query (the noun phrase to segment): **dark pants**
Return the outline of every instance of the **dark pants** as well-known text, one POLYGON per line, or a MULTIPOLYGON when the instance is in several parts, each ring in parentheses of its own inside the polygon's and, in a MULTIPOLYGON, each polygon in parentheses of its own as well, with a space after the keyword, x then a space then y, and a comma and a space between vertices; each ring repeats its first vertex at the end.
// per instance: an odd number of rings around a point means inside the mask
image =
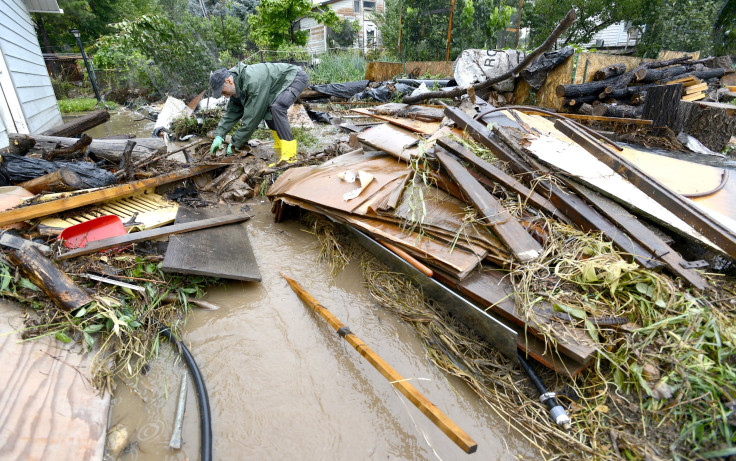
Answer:
POLYGON ((292 83, 282 92, 279 94, 269 109, 272 115, 272 120, 266 120, 269 129, 276 131, 278 136, 281 140, 292 141, 293 137, 287 116, 287 112, 289 108, 296 100, 309 82, 308 75, 300 68, 292 83))

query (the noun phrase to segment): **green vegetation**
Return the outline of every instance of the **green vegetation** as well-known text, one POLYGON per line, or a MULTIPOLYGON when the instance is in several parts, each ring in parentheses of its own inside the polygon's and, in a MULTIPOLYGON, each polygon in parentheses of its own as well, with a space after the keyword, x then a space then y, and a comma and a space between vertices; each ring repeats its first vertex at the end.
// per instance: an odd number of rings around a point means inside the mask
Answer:
POLYGON ((302 31, 299 27, 300 21, 305 18, 313 18, 319 23, 329 26, 335 25, 338 21, 336 13, 328 7, 323 9, 315 8, 311 0, 261 0, 256 9, 256 14, 251 16, 247 19, 251 29, 250 39, 263 48, 270 50, 280 49, 283 45, 292 44, 303 46, 307 43, 309 31, 302 31))
MULTIPOLYGON (((98 102, 96 98, 76 98, 72 99, 62 99, 57 101, 60 112, 64 113, 90 111, 95 110, 98 106, 98 102)), ((113 102, 105 102, 105 107, 109 109, 115 109, 119 106, 113 102)))
POLYGON ((318 62, 313 68, 307 70, 311 84, 320 84, 360 80, 364 79, 367 61, 362 54, 356 51, 345 51, 337 53, 327 53, 317 56, 318 62))
POLYGON ((211 109, 202 111, 197 114, 202 118, 202 123, 199 123, 196 118, 188 116, 182 116, 173 120, 171 124, 171 131, 175 136, 180 137, 190 134, 195 134, 201 136, 205 136, 210 131, 215 129, 224 113, 223 109, 211 109))

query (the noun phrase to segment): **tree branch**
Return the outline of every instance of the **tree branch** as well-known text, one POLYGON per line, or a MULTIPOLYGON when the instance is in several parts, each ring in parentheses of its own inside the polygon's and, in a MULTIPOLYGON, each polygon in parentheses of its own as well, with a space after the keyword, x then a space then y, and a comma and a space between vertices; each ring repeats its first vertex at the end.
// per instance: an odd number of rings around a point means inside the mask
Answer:
MULTIPOLYGON (((575 20, 575 12, 572 8, 562 21, 548 37, 544 43, 527 55, 521 63, 511 70, 497 77, 492 78, 480 83, 473 85, 473 87, 476 91, 483 90, 494 84, 516 76, 522 70, 526 67, 539 55, 549 49, 564 31, 569 28, 575 20)), ((402 100, 403 103, 412 104, 425 100, 435 98, 453 98, 467 93, 467 88, 462 88, 458 87, 454 89, 446 91, 437 91, 425 93, 415 96, 405 96, 402 100)))

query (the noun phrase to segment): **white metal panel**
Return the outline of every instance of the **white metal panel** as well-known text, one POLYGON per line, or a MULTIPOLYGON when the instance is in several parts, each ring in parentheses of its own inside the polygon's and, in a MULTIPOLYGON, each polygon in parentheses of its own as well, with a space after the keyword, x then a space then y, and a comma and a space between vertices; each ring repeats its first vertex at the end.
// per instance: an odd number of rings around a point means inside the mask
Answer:
POLYGON ((9 142, 8 133, 3 122, 3 117, 0 117, 0 149, 2 149, 8 146, 9 142))
POLYGON ((56 0, 25 0, 26 5, 29 12, 56 13, 63 13, 56 0))
POLYGON ((50 8, 51 2, 44 0, 0 0, 0 51, 3 57, 2 64, 5 75, 0 74, 0 81, 7 106, 12 118, 13 126, 6 125, 9 131, 18 131, 22 133, 31 133, 42 132, 63 122, 61 117, 28 8, 50 8))

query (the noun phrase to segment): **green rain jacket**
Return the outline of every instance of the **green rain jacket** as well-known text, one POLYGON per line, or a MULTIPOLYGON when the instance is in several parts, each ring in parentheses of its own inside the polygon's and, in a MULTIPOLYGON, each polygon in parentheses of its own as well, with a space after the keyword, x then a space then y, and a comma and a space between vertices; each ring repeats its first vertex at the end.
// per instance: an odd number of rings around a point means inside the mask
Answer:
POLYGON ((237 122, 242 118, 242 124, 232 137, 232 143, 235 148, 242 148, 256 129, 261 120, 266 119, 271 120, 270 106, 281 92, 285 90, 293 81, 299 69, 294 65, 282 63, 266 63, 250 65, 239 63, 229 70, 233 75, 237 95, 230 96, 226 112, 215 131, 215 136, 225 137, 237 122))

